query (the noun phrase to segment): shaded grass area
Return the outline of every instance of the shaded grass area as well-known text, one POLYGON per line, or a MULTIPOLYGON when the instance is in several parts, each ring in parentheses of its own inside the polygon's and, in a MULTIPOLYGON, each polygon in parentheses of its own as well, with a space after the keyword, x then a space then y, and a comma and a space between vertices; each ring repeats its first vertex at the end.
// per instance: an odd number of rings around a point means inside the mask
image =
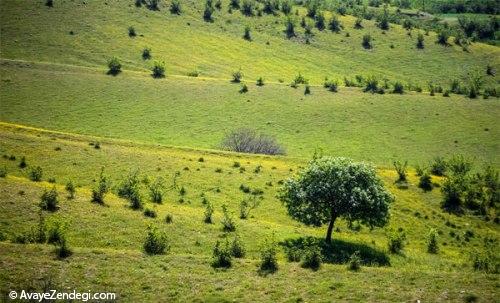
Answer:
POLYGON ((100 71, 77 68, 3 61, 0 71, 2 78, 0 89, 0 119, 4 121, 69 132, 125 139, 133 141, 199 148, 218 148, 225 133, 238 128, 251 126, 261 132, 275 136, 292 157, 308 158, 317 150, 333 155, 350 157, 389 166, 393 160, 406 159, 412 164, 423 164, 438 155, 463 154, 475 158, 477 162, 489 162, 499 166, 498 147, 500 135, 496 120, 500 113, 499 103, 495 99, 474 101, 458 96, 446 98, 421 94, 383 95, 362 93, 359 88, 342 88, 339 93, 333 94, 321 87, 312 87, 312 95, 304 96, 302 88, 296 89, 277 84, 268 84, 262 87, 251 85, 247 94, 238 93, 239 87, 226 80, 210 80, 181 78, 153 79, 146 74, 133 74, 110 77, 100 71))

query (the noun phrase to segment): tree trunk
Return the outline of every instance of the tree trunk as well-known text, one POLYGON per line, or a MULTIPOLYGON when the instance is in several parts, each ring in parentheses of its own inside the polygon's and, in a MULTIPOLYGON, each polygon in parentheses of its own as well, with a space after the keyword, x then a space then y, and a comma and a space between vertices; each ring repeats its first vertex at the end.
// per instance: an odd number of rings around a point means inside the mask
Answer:
POLYGON ((331 219, 327 230, 326 240, 325 238, 325 240, 327 244, 331 244, 332 233, 333 231, 334 223, 337 217, 337 216, 332 209, 331 219))

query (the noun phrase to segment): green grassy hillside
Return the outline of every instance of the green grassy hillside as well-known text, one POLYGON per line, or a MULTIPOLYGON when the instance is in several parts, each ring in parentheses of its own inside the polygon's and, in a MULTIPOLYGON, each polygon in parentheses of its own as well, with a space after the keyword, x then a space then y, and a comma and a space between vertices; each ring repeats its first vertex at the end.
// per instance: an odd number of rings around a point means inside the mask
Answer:
POLYGON ((0 120, 57 130, 169 145, 217 149, 226 132, 242 127, 252 127, 269 134, 275 135, 292 157, 309 158, 318 148, 331 155, 347 156, 388 166, 396 159, 407 159, 413 164, 423 164, 439 155, 464 154, 481 162, 500 164, 499 151, 500 132, 496 121, 500 113, 498 99, 472 101, 461 96, 446 98, 415 93, 374 95, 361 92, 359 88, 342 88, 339 93, 332 93, 321 87, 311 87, 312 95, 304 96, 303 86, 296 89, 281 84, 268 84, 262 87, 251 84, 247 94, 238 93, 239 85, 220 80, 171 77, 157 81, 145 73, 128 73, 115 77, 105 75, 96 70, 53 65, 20 63, 3 61, 1 71, 3 81, 0 92, 0 120))
MULTIPOLYGON (((308 37, 300 23, 307 10, 295 5, 290 16, 295 23, 296 36, 288 40, 284 33, 286 17, 282 14, 246 17, 238 10, 228 11, 229 0, 222 0, 222 9, 213 11, 214 22, 203 21, 204 0, 180 0, 182 11, 179 16, 168 11, 172 1, 160 1, 159 11, 137 6, 133 0, 92 1, 54 0, 51 8, 42 0, 0 0, 0 298, 12 290, 48 288, 116 292, 120 302, 175 302, 389 302, 497 302, 499 297, 498 210, 498 182, 493 175, 471 176, 488 164, 496 171, 500 166, 499 90, 500 48, 473 42, 465 51, 450 38, 450 46, 436 44, 437 34, 432 31, 424 35, 424 49, 416 49, 418 30, 408 32, 394 23, 384 32, 371 20, 363 20, 361 29, 354 29, 354 16, 338 16, 344 28, 338 33, 314 28, 308 37), (341 219, 336 221, 332 246, 323 244, 327 227, 307 226, 292 219, 278 197, 282 184, 305 167, 313 154, 348 157, 376 165, 376 173, 396 200, 390 206, 390 220, 386 227, 372 229, 341 219), (425 192, 419 186, 416 165, 426 168, 436 156, 450 157, 461 154, 475 163, 471 173, 459 181, 468 186, 456 190, 468 194, 464 213, 455 214, 444 211, 441 188, 449 188, 446 177, 432 176, 434 190, 425 192), (286 155, 268 156, 221 151, 221 142, 227 133, 245 127, 273 137, 286 149, 286 155), (63 223, 71 255, 60 259, 51 244, 33 239, 42 218, 49 230, 58 222, 63 223), (238 235, 247 251, 243 258, 233 258, 232 268, 218 269, 211 266, 215 242, 233 241, 238 235), (128 174, 137 172, 139 193, 151 217, 130 207, 130 201, 119 197, 119 191, 128 174), (288 252, 316 244, 325 263, 315 272, 290 259, 288 252), (170 248, 166 254, 151 256, 142 250, 150 224, 166 234, 170 248), (279 269, 273 273, 259 270, 264 243, 271 238, 277 243, 279 269), (364 93, 362 87, 346 87, 345 80, 375 76, 386 93, 364 93), (455 79, 470 92, 470 71, 478 73, 479 98, 446 92, 455 79), (94 188, 99 184, 101 169, 112 185, 102 205, 91 202, 94 188), (151 202, 148 187, 160 177, 166 183, 163 204, 151 202), (50 213, 40 206, 41 196, 51 188, 57 193, 60 208, 50 213), (407 186, 396 182, 395 161, 409 161, 407 186), (387 243, 394 233, 405 233, 404 250, 392 254, 387 243), (236 225, 236 231, 224 232, 222 228, 224 204, 236 225), (166 78, 153 78, 150 68, 156 60, 165 62, 166 78), (258 201, 247 219, 240 218, 241 201, 258 201), (436 229, 439 253, 428 253, 428 234, 436 229), (120 74, 108 75, 108 60, 115 57, 123 64, 120 74), (361 271, 348 270, 347 263, 359 251, 361 271), (338 93, 324 87, 325 77, 339 82, 338 93), (309 81, 294 88, 289 85, 299 73, 309 81), (70 180, 76 187, 76 197, 69 199, 65 188, 70 180), (363 49, 362 40, 367 33, 373 38, 373 48, 363 49), (213 205, 213 223, 205 223, 207 205, 213 205), (241 69, 242 83, 231 83, 232 73, 241 69), (405 85, 404 94, 392 93, 397 81, 405 85), (142 51, 151 47, 152 58, 143 60, 142 51), (242 38, 246 26, 250 27, 251 42, 242 38), (43 172, 39 181, 32 175, 37 166, 43 172), (259 76, 265 80, 263 87, 255 84, 259 76), (472 212, 472 202, 482 203, 472 212), (129 26, 137 33, 129 37, 129 26), (239 91, 245 84, 249 92, 239 91)), ((328 23, 333 13, 324 12, 328 23)))
POLYGON ((348 271, 343 264, 326 264, 317 272, 302 268, 296 263, 288 263, 283 253, 279 254, 279 271, 271 276, 260 276, 258 270, 259 248, 265 238, 273 235, 278 242, 310 236, 322 238, 326 229, 306 227, 290 219, 275 196, 280 181, 292 175, 303 162, 277 158, 131 144, 124 142, 23 128, 2 124, 0 133, 2 144, 0 151, 2 155, 16 155, 17 161, 1 158, 0 165, 7 167, 8 175, 1 182, 2 198, 0 217, 2 233, 9 238, 30 230, 38 220, 37 204, 43 189, 53 187, 46 180, 53 178, 60 193, 61 207, 56 213, 44 213, 47 223, 56 218, 68 223, 68 240, 75 254, 65 261, 55 261, 50 246, 1 243, 1 268, 10 270, 1 272, 3 291, 51 276, 55 285, 63 288, 77 284, 82 289, 115 291, 127 301, 169 298, 181 301, 202 300, 243 300, 314 301, 323 299, 385 301, 394 299, 436 301, 446 298, 455 301, 473 294, 485 301, 494 301, 499 277, 472 271, 469 259, 469 253, 481 248, 486 237, 498 237, 498 226, 470 216, 459 217, 441 212, 439 189, 426 193, 416 187, 417 180, 411 172, 409 189, 399 189, 394 185, 395 173, 389 170, 378 170, 385 184, 396 197, 389 226, 383 229, 353 231, 342 221, 334 235, 336 245, 343 248, 334 254, 341 254, 344 250, 363 249, 365 262, 382 262, 387 265, 363 267, 359 273, 348 271), (146 207, 155 208, 158 214, 156 219, 144 217, 141 212, 130 210, 126 201, 109 194, 104 207, 90 202, 89 192, 103 164, 115 189, 130 169, 140 169, 141 179, 162 176, 170 186, 173 174, 179 170, 178 186, 187 189, 184 197, 176 190, 169 191, 164 204, 147 203, 146 207), (214 270, 210 265, 212 247, 217 239, 232 238, 238 233, 247 248, 247 257, 237 261, 230 270, 214 270), (152 222, 167 233, 172 248, 168 255, 157 257, 145 257, 141 251, 147 227, 152 222), (247 195, 238 188, 241 184, 264 190, 263 201, 247 220, 237 219, 240 201, 247 195), (403 255, 389 255, 386 245, 386 231, 401 227, 407 232, 408 244, 403 255), (17 167, 21 156, 25 156, 29 167, 40 165, 43 169, 43 183, 31 182, 26 179, 28 170, 17 167), (236 220, 236 233, 222 233, 221 224, 221 204, 226 204, 236 220), (425 235, 431 226, 439 231, 440 253, 436 255, 426 253, 425 235), (214 224, 204 224, 202 194, 215 206, 214 224), (63 186, 71 178, 78 186, 75 200, 66 200, 63 186), (94 149, 88 142, 101 141, 101 149, 94 149), (163 221, 167 213, 174 217, 170 225, 163 221), (238 160, 245 171, 233 167, 238 160), (263 166, 258 174, 253 170, 259 165, 263 166), (474 235, 466 238, 466 232, 474 235))
MULTIPOLYGON (((291 15, 296 19, 298 38, 287 40, 283 32, 285 17, 281 16, 244 17, 237 9, 231 14, 227 12, 229 1, 223 1, 222 10, 214 12, 214 23, 204 22, 202 17, 204 2, 192 0, 181 1, 183 10, 181 16, 169 13, 167 2, 162 3, 158 12, 135 7, 132 0, 108 1, 56 1, 53 8, 46 7, 43 2, 1 0, 1 58, 49 62, 105 68, 106 61, 113 56, 119 57, 126 70, 144 71, 149 69, 151 62, 142 60, 141 54, 143 47, 151 47, 154 60, 164 60, 167 66, 167 75, 184 75, 196 69, 204 76, 229 79, 232 72, 241 68, 247 78, 252 82, 260 76, 269 81, 283 80, 288 84, 299 71, 314 83, 321 84, 325 76, 341 78, 347 76, 375 74, 393 80, 416 83, 426 87, 428 81, 434 81, 447 86, 451 78, 462 78, 467 70, 477 67, 484 71, 488 63, 500 70, 500 53, 497 47, 477 43, 472 45, 469 52, 464 52, 461 47, 453 45, 446 47, 436 44, 436 33, 431 33, 425 37, 425 50, 416 49, 416 30, 411 38, 401 26, 393 25, 385 33, 374 25, 374 21, 364 20, 362 29, 353 29, 355 18, 350 16, 339 16, 344 28, 338 35, 328 30, 320 31, 313 29, 314 36, 310 45, 305 45, 304 31, 299 25, 300 18, 306 13, 303 8, 299 9, 300 16, 291 15), (366 51, 361 45, 363 34, 371 34, 374 40, 374 49, 366 51), (245 25, 251 26, 253 41, 249 43, 242 38, 245 25), (138 36, 130 39, 127 28, 134 26, 138 36)), ((326 13, 327 22, 331 13, 326 13)))

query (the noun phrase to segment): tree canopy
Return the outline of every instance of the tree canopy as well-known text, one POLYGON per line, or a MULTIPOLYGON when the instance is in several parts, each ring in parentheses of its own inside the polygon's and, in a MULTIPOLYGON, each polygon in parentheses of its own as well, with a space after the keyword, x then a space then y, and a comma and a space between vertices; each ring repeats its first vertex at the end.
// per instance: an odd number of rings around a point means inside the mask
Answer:
POLYGON ((289 215, 293 218, 307 225, 320 226, 329 222, 326 238, 326 242, 330 243, 334 223, 337 218, 342 217, 351 222, 357 221, 370 227, 380 227, 385 225, 389 218, 389 205, 393 200, 393 196, 385 189, 383 184, 376 174, 375 170, 371 165, 364 163, 358 163, 346 158, 321 157, 313 159, 297 176, 286 181, 280 193, 280 198, 286 207, 289 215))

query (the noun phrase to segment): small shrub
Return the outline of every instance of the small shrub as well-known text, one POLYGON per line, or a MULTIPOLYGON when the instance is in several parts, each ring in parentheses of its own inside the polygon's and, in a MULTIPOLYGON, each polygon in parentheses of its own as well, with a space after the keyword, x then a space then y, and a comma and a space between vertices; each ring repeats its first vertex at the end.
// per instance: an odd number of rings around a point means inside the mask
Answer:
POLYGON ((240 93, 247 93, 248 91, 248 86, 245 84, 243 84, 240 89, 239 92, 240 93))
POLYGON ((31 168, 29 172, 29 179, 32 181, 36 182, 40 182, 42 178, 43 172, 42 168, 40 166, 36 166, 36 167, 31 168))
POLYGON ((430 229, 430 230, 427 237, 427 251, 428 253, 437 254, 439 250, 437 237, 438 237, 437 233, 435 229, 430 229))
POLYGON ((338 92, 338 81, 330 80, 326 79, 324 85, 324 87, 328 89, 329 91, 334 92, 338 92))
POLYGON ((285 33, 287 38, 289 39, 296 36, 295 31, 295 22, 289 16, 286 20, 285 25, 285 33))
POLYGON ((361 260, 359 251, 356 251, 350 256, 348 264, 348 269, 352 271, 359 271, 361 268, 361 260))
POLYGON ((323 14, 321 13, 320 13, 315 16, 315 25, 317 29, 321 31, 325 29, 325 18, 323 14))
POLYGON ((118 196, 124 198, 128 198, 134 194, 134 192, 139 185, 140 184, 139 177, 139 173, 136 169, 135 171, 131 171, 127 176, 120 184, 118 188, 118 196))
POLYGON ((320 248, 316 245, 307 248, 304 252, 301 266, 304 268, 310 268, 314 270, 318 270, 321 266, 322 262, 322 257, 320 248))
POLYGON ((172 0, 170 7, 170 11, 173 15, 174 14, 180 15, 181 13, 181 5, 179 1, 180 0, 172 0))
POLYGON ((355 21, 354 28, 357 29, 362 29, 363 27, 362 23, 363 19, 359 17, 357 17, 355 21))
POLYGON ((225 232, 233 232, 236 230, 236 226, 234 222, 227 209, 227 207, 226 205, 222 205, 223 218, 221 222, 222 224, 222 230, 225 232))
POLYGON ((173 216, 171 214, 167 214, 165 217, 165 223, 170 224, 173 222, 173 216))
POLYGON ((280 155, 285 154, 284 148, 277 142, 275 138, 268 136, 264 134, 259 134, 253 130, 242 128, 244 129, 239 129, 227 134, 223 140, 221 144, 222 149, 243 153, 265 154, 272 155, 280 155))
POLYGON ((403 163, 402 163, 399 161, 394 161, 393 164, 396 171, 398 175, 398 178, 396 182, 406 182, 407 180, 407 169, 408 161, 406 161, 403 163))
POLYGON ((212 204, 209 202, 207 202, 204 213, 204 221, 205 223, 210 224, 213 222, 212 217, 214 210, 212 204))
POLYGON ((404 92, 404 87, 402 83, 400 82, 395 82, 394 85, 393 93, 403 94, 404 92))
POLYGON ((404 248, 406 240, 406 234, 402 230, 400 231, 391 231, 388 235, 388 249, 390 253, 397 254, 401 253, 404 248))
POLYGON ((182 196, 186 195, 186 191, 187 192, 184 186, 181 186, 180 191, 179 189, 179 194, 182 196))
POLYGON ((56 253, 58 257, 62 259, 71 256, 72 252, 67 243, 66 237, 64 236, 55 244, 56 246, 56 253))
POLYGON ((373 47, 372 42, 372 38, 370 34, 365 34, 362 39, 362 46, 366 49, 371 49, 373 47))
POLYGON ((157 216, 157 215, 156 211, 152 209, 146 208, 143 213, 144 215, 144 216, 152 218, 156 218, 157 216))
POLYGON ((56 244, 61 241, 64 237, 67 228, 67 224, 63 221, 57 220, 50 220, 46 226, 47 236, 47 243, 52 244, 56 244))
POLYGON ((165 77, 165 62, 155 61, 152 68, 152 77, 156 79, 165 77))
POLYGON ((304 95, 308 95, 311 94, 310 86, 307 84, 305 86, 304 95))
POLYGON ((292 9, 292 5, 290 1, 291 0, 283 0, 281 4, 281 12, 282 10, 283 14, 288 15, 290 14, 292 9))
POLYGON ((291 262, 298 262, 301 260, 302 254, 301 250, 297 248, 293 247, 286 247, 285 249, 285 253, 288 261, 291 262))
POLYGON ((151 255, 155 255, 162 254, 166 253, 169 249, 169 245, 168 240, 164 232, 159 232, 156 227, 149 225, 147 229, 147 235, 143 245, 143 248, 146 254, 151 255))
POLYGON ((249 26, 246 26, 244 30, 243 40, 244 39, 248 41, 251 41, 252 40, 250 31, 251 31, 249 26))
POLYGON ((92 202, 100 204, 104 204, 104 198, 110 188, 110 184, 107 177, 104 174, 104 169, 101 169, 101 174, 100 172, 99 180, 95 187, 92 190, 92 202))
POLYGON ((72 181, 71 180, 67 182, 65 186, 65 190, 68 192, 68 199, 74 199, 75 197, 76 190, 74 185, 72 181))
POLYGON ((114 57, 113 57, 109 60, 108 61, 108 74, 111 75, 115 76, 119 74, 121 71, 122 66, 118 58, 114 57))
POLYGON ((146 48, 143 49, 142 53, 142 57, 144 60, 148 60, 151 59, 152 55, 151 54, 151 48, 146 47, 146 48))
POLYGON ((337 16, 335 15, 333 15, 328 24, 328 28, 333 32, 337 33, 341 31, 342 27, 342 25, 337 16))
POLYGON ((231 251, 231 255, 236 258, 242 258, 245 256, 246 252, 245 248, 242 241, 241 240, 237 235, 232 242, 231 245, 230 249, 231 251))
POLYGON ((21 160, 19 164, 19 168, 23 169, 27 167, 26 158, 23 156, 21 159, 21 160))
POLYGON ((256 85, 259 86, 264 86, 264 79, 261 77, 259 77, 256 82, 256 85))
POLYGON ((135 210, 139 210, 143 208, 143 205, 142 196, 139 191, 139 188, 137 187, 133 187, 131 192, 130 193, 127 197, 128 201, 129 199, 130 207, 135 210))
POLYGON ((211 265, 215 268, 227 268, 231 267, 232 263, 231 251, 229 245, 229 244, 226 239, 225 245, 223 247, 220 241, 217 241, 214 247, 213 252, 213 257, 211 265))
POLYGON ((425 191, 430 191, 434 188, 433 187, 431 176, 427 171, 425 171, 420 175, 418 187, 424 190, 425 191))
POLYGON ((260 266, 260 270, 268 272, 273 272, 277 270, 278 269, 277 254, 277 248, 276 243, 272 240, 266 240, 260 251, 261 261, 260 266))
POLYGON ((240 219, 247 219, 249 216, 251 211, 259 206, 260 202, 256 195, 252 195, 249 199, 244 199, 240 204, 240 219))
POLYGON ((7 170, 5 166, 4 167, 0 167, 0 178, 5 178, 7 175, 7 170))
POLYGON ((149 185, 149 195, 152 202, 161 204, 163 200, 163 196, 164 184, 163 178, 159 177, 154 181, 154 182, 149 185))
POLYGON ((194 70, 190 72, 189 71, 187 75, 190 77, 198 77, 200 73, 200 72, 196 70, 194 70))
POLYGON ((46 6, 51 8, 52 6, 53 8, 53 2, 55 1, 51 0, 46 0, 45 4, 46 6))
POLYGON ((433 175, 438 176, 442 176, 446 175, 447 169, 448 169, 448 165, 445 159, 441 157, 435 157, 433 161, 430 166, 430 171, 433 175))
POLYGON ((437 40, 437 44, 438 43, 442 45, 447 46, 449 45, 448 41, 450 34, 448 30, 445 29, 438 32, 437 40))
POLYGON ((128 33, 129 37, 133 37, 132 38, 137 36, 137 34, 134 27, 130 26, 128 29, 128 33))
POLYGON ((378 83, 378 79, 374 76, 369 76, 366 80, 366 87, 364 88, 364 92, 368 92, 375 93, 379 91, 378 83))
POLYGON ((236 83, 240 83, 243 76, 243 74, 241 70, 241 69, 232 73, 232 78, 231 82, 236 83))
POLYGON ((425 45, 424 44, 424 37, 422 33, 419 33, 417 37, 417 43, 416 45, 418 49, 424 49, 425 45))
POLYGON ((44 210, 53 211, 55 211, 60 207, 58 206, 59 202, 58 195, 55 187, 51 187, 53 188, 49 191, 45 190, 40 198, 40 208, 44 210))
POLYGON ((212 7, 208 5, 205 5, 205 8, 203 13, 203 17, 204 21, 208 22, 212 22, 214 21, 212 16, 214 11, 212 7))

